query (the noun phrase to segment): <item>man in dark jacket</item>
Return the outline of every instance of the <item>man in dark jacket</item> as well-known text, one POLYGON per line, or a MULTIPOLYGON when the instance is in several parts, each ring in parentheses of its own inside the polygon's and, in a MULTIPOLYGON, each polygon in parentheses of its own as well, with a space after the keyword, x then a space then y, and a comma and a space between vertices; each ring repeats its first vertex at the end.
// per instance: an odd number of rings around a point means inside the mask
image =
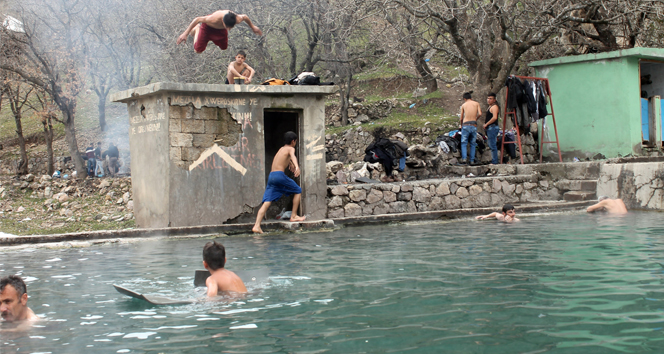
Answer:
POLYGON ((118 168, 117 164, 119 156, 119 152, 117 147, 111 142, 110 144, 109 142, 109 147, 103 154, 103 156, 108 156, 109 158, 109 173, 113 178, 117 172, 118 168))

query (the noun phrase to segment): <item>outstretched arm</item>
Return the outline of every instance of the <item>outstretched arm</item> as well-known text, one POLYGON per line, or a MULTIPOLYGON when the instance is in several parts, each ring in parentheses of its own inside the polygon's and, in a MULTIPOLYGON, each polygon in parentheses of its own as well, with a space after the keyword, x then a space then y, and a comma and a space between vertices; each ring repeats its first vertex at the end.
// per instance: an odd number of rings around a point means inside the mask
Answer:
POLYGON ((493 213, 487 215, 481 216, 477 216, 476 219, 478 220, 482 220, 490 218, 496 218, 497 214, 498 214, 497 212, 493 212, 493 213))
POLYGON ((237 15, 240 20, 239 19, 238 23, 243 22, 247 23, 247 25, 251 28, 254 33, 260 36, 262 36, 262 32, 258 27, 254 25, 246 14, 239 14, 241 15, 237 15))
POLYGON ((605 204, 605 200, 602 201, 597 203, 587 208, 587 212, 593 212, 599 210, 600 210, 605 207, 606 203, 605 204))
POLYGON ((202 22, 204 22, 207 16, 204 16, 200 17, 196 17, 191 23, 185 31, 179 36, 177 42, 175 43, 179 45, 181 42, 186 42, 186 40, 188 36, 195 27, 197 25, 202 22))

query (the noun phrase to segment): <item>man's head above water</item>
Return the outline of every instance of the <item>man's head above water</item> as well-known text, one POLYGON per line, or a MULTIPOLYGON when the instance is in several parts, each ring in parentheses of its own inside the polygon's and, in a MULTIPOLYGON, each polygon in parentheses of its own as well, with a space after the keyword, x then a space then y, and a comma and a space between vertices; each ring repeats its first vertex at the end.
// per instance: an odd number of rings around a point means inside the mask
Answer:
POLYGON ((505 204, 502 209, 503 214, 506 215, 513 217, 516 213, 515 214, 515 209, 513 205, 509 204, 505 204))
POLYGON ((27 305, 28 298, 26 285, 20 277, 15 275, 0 278, 0 314, 4 320, 10 322, 27 320, 31 320, 36 317, 32 311, 27 305))

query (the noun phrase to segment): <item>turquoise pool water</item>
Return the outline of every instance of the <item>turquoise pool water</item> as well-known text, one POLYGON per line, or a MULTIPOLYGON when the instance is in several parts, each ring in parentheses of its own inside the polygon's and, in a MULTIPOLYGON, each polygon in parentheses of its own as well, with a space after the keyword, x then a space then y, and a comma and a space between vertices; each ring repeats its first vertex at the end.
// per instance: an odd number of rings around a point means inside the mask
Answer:
POLYGON ((633 213, 621 218, 580 214, 525 217, 520 224, 509 225, 488 221, 457 221, 442 223, 353 227, 330 232, 220 238, 228 251, 229 270, 268 268, 271 273, 270 281, 253 286, 248 298, 230 303, 206 302, 177 306, 155 306, 118 294, 111 285, 115 283, 141 292, 184 298, 204 296, 204 288, 195 289, 192 284, 194 269, 201 269, 201 250, 207 239, 157 240, 74 249, 3 250, 0 254, 0 275, 19 273, 28 280, 29 305, 44 320, 28 332, 10 333, 5 322, 0 333, 0 353, 66 353, 89 352, 112 353, 275 353, 439 353, 559 353, 664 352, 664 297, 662 281, 664 274, 664 224, 660 213, 633 213))

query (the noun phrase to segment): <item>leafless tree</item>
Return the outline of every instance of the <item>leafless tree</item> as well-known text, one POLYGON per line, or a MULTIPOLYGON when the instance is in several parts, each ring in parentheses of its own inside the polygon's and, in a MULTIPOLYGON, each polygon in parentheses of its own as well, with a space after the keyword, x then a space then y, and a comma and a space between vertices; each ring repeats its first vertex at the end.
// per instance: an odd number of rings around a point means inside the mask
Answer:
POLYGON ((20 176, 28 173, 28 159, 25 138, 23 134, 22 120, 24 111, 24 109, 33 91, 33 87, 19 79, 12 73, 5 76, 5 80, 3 87, 4 95, 8 101, 14 118, 19 146, 21 159, 17 171, 20 176))
POLYGON ((83 65, 79 60, 80 40, 85 25, 79 16, 83 9, 83 2, 79 0, 36 0, 21 3, 20 17, 25 33, 5 31, 3 41, 12 42, 20 51, 21 61, 0 58, 0 68, 16 73, 26 81, 48 93, 63 115, 62 122, 65 127, 65 135, 71 157, 80 178, 86 177, 86 168, 78 150, 75 125, 75 115, 78 95, 83 85, 80 73, 83 65))
POLYGON ((40 118, 43 128, 44 136, 46 144, 47 158, 47 170, 49 175, 54 174, 54 161, 53 142, 54 136, 53 125, 53 121, 59 121, 56 114, 57 107, 52 102, 44 91, 37 89, 34 94, 34 100, 29 103, 31 108, 33 109, 40 118))
POLYGON ((600 2, 588 0, 568 0, 569 4, 573 3, 583 7, 571 13, 570 22, 565 25, 563 34, 570 46, 568 54, 609 51, 619 49, 632 48, 638 45, 646 44, 651 47, 662 47, 661 41, 649 41, 656 34, 652 31, 657 25, 656 20, 661 19, 664 9, 662 1, 644 0, 605 0, 600 2))
POLYGON ((429 93, 438 90, 437 79, 430 68, 426 57, 427 53, 431 52, 436 44, 438 35, 435 31, 430 31, 429 26, 422 24, 419 19, 404 11, 395 11, 391 9, 386 9, 385 14, 385 18, 391 26, 394 33, 399 41, 404 46, 409 57, 413 63, 418 75, 422 80, 429 93))
POLYGON ((562 5, 557 1, 523 0, 496 0, 492 1, 474 0, 387 0, 386 5, 397 4, 414 17, 421 19, 434 30, 443 40, 434 48, 465 63, 477 92, 481 97, 491 91, 496 92, 500 90, 520 57, 530 49, 544 43, 553 35, 559 32, 562 26, 570 22, 574 12, 582 9, 583 5, 572 1, 562 5))

